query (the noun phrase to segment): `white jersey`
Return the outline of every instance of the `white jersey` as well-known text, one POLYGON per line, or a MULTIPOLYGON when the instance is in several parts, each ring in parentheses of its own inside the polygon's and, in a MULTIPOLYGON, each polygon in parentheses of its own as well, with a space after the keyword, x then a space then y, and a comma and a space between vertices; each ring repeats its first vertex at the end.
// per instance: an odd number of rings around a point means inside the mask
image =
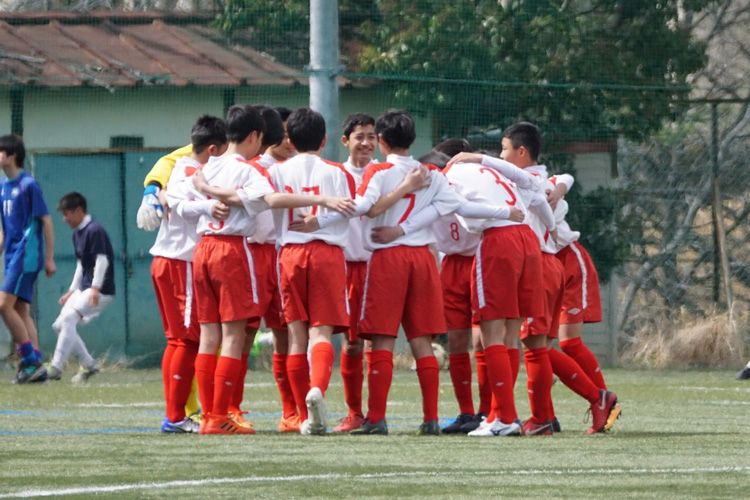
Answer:
MULTIPOLYGON (((248 237, 254 234, 256 227, 256 215, 269 207, 262 199, 264 195, 275 192, 267 173, 263 172, 257 167, 247 162, 242 156, 235 154, 226 154, 220 157, 212 157, 202 169, 208 185, 224 188, 233 188, 237 190, 244 203, 244 207, 230 207, 229 215, 225 220, 219 221, 205 214, 198 219, 197 229, 199 235, 240 235, 248 237)), ((198 196, 207 197, 193 189, 198 196)))
POLYGON ((475 255, 476 249, 481 239, 481 235, 476 233, 469 232, 461 223, 457 215, 451 214, 439 218, 432 226, 433 232, 436 239, 436 247, 439 252, 446 255, 456 255, 471 256, 475 255))
MULTIPOLYGON (((511 208, 516 208, 527 212, 524 201, 521 197, 517 185, 499 172, 489 167, 475 163, 457 163, 442 171, 457 192, 470 201, 491 205, 505 205, 511 208)), ((480 233, 489 228, 512 226, 522 224, 508 219, 479 219, 456 216, 471 233, 480 233)))
MULTIPOLYGON (((371 252, 365 248, 364 243, 363 229, 365 216, 349 218, 349 231, 348 240, 344 250, 346 260, 350 262, 367 262, 370 258, 371 252)), ((362 184, 363 176, 365 171, 368 167, 361 168, 355 167, 351 162, 350 158, 343 164, 344 167, 354 180, 356 189, 362 184)), ((368 166, 374 164, 372 161, 368 166)))
MULTIPOLYGON (((279 163, 268 169, 274 184, 279 192, 350 198, 354 195, 354 180, 342 165, 324 160, 314 154, 302 153, 282 163, 279 163)), ((332 212, 332 210, 324 207, 313 206, 295 209, 274 210, 274 220, 278 233, 277 243, 281 246, 289 244, 302 244, 317 240, 342 247, 347 245, 349 221, 345 219, 312 233, 297 232, 288 230, 290 222, 303 219, 307 214, 317 215, 332 212)))
MULTIPOLYGON (((435 169, 430 170, 431 181, 429 186, 406 195, 382 214, 372 219, 366 218, 363 223, 365 248, 372 250, 400 246, 421 246, 434 244, 436 240, 431 227, 427 226, 408 233, 387 244, 373 242, 371 238, 372 228, 384 226, 396 226, 405 222, 410 214, 419 212, 431 205, 443 216, 455 211, 461 204, 462 199, 449 185, 445 176, 435 169)), ((382 196, 395 190, 409 172, 421 164, 413 158, 390 154, 385 162, 368 167, 361 185, 358 190, 356 201, 360 213, 366 213, 382 196)))
MULTIPOLYGON (((248 242, 264 244, 265 243, 272 244, 276 242, 277 234, 273 218, 273 210, 266 210, 256 215, 256 229, 253 235, 248 238, 248 242)), ((278 162, 270 154, 266 153, 249 161, 257 167, 266 170, 278 162)))
MULTIPOLYGON (((172 209, 168 204, 165 217, 163 217, 156 239, 150 250, 151 255, 191 262, 195 248, 199 239, 196 230, 197 216, 189 217, 172 209)), ((166 187, 166 193, 181 191, 181 184, 189 177, 193 175, 200 166, 199 162, 188 156, 177 160, 173 169, 166 187)), ((190 199, 183 201, 191 202, 194 200, 190 199)))
MULTIPOLYGON (((557 239, 555 249, 558 252, 572 243, 579 240, 581 232, 572 230, 565 219, 569 210, 569 205, 564 198, 559 200, 554 210, 555 218, 557 226, 557 239)), ((550 180, 555 186, 562 183, 566 185, 569 192, 573 184, 573 177, 568 174, 550 176, 550 180)))

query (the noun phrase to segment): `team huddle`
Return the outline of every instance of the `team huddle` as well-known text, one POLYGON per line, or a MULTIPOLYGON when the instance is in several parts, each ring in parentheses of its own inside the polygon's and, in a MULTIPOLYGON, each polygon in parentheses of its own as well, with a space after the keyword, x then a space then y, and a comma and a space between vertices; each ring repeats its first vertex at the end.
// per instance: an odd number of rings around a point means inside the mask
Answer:
POLYGON ((570 175, 549 176, 545 166, 537 164, 541 142, 538 128, 525 122, 512 126, 504 133, 501 158, 473 152, 466 141, 448 140, 417 161, 409 153, 416 136, 414 119, 404 111, 388 111, 376 120, 365 114, 350 115, 343 126, 342 142, 351 154, 343 165, 320 158, 327 139, 324 118, 313 110, 237 105, 228 110, 226 121, 206 115, 198 119, 191 131, 191 144, 162 158, 146 177, 144 199, 138 214, 139 227, 159 231, 153 249, 152 277, 167 340, 162 366, 166 411, 162 432, 214 434, 252 434, 256 431, 241 409, 249 353, 261 321, 274 333, 273 371, 283 407, 278 431, 320 435, 329 431, 326 395, 334 364, 333 334, 342 333, 341 370, 348 413, 332 430, 357 434, 387 434, 387 402, 393 374, 393 354, 399 329, 403 328, 415 360, 424 411, 419 434, 466 433, 471 436, 548 435, 560 430, 551 396, 553 374, 590 404, 593 434, 610 429, 621 412, 615 394, 607 389, 597 359, 581 340, 582 323, 601 321, 597 275, 590 258, 564 219, 568 209, 564 195, 574 183, 570 175), (433 352, 432 337, 448 333, 449 369, 460 414, 442 430, 438 423, 439 364, 433 352), (519 337, 523 343, 531 417, 522 423, 515 409, 514 387, 520 364, 519 337), (473 401, 471 347, 476 360, 479 406, 473 401), (202 418, 189 415, 197 406, 189 400, 195 378, 202 418), (366 359, 368 396, 366 413, 362 401, 366 359), (376 143, 386 161, 374 161, 376 143), (560 337, 560 351, 552 347, 552 339, 560 337), (436 252, 443 256, 439 271, 436 252))

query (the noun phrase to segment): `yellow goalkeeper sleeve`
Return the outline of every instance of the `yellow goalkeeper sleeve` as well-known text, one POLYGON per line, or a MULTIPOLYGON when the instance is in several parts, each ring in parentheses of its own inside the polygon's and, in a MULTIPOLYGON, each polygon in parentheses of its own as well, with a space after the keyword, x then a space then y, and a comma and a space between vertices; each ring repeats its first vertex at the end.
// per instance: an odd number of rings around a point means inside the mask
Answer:
POLYGON ((151 182, 156 182, 160 185, 162 189, 165 188, 168 182, 172 171, 177 160, 186 156, 192 155, 193 151, 192 143, 188 145, 180 148, 160 158, 154 165, 144 180, 144 187, 148 186, 151 182))

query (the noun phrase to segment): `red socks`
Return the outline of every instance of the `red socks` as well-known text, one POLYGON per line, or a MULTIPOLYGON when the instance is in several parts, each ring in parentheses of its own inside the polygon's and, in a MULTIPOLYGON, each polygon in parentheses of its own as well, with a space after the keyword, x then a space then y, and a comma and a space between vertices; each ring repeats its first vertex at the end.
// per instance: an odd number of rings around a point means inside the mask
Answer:
POLYGON ((513 386, 515 387, 517 380, 519 372, 520 366, 520 350, 517 348, 508 348, 507 350, 511 369, 513 386))
POLYGON ((550 406, 551 399, 552 371, 547 348, 526 349, 524 353, 524 357, 527 374, 527 388, 531 414, 534 421, 539 424, 543 424, 554 419, 554 412, 550 406))
POLYGON ((376 423, 385 418, 388 394, 392 382, 393 370, 393 353, 387 350, 377 350, 369 353, 368 368, 368 388, 369 392, 368 403, 368 411, 367 420, 372 423, 376 423))
POLYGON ((480 404, 479 405, 479 413, 486 415, 488 415, 491 410, 492 393, 487 374, 487 367, 484 351, 475 351, 474 355, 476 361, 477 381, 479 389, 480 404))
POLYGON ((287 376, 287 355, 277 353, 273 353, 272 363, 273 365, 273 372, 277 387, 279 392, 282 405, 283 417, 289 418, 297 414, 297 410, 294 397, 289 380, 287 376))
POLYGON ((192 381, 195 371, 195 362, 198 350, 198 343, 182 340, 177 343, 168 368, 169 384, 167 403, 167 419, 171 422, 177 422, 185 418, 185 406, 191 391, 192 385, 192 381))
POLYGON ((308 417, 305 399, 310 387, 310 380, 309 367, 306 354, 293 354, 287 355, 286 370, 287 375, 294 399, 298 414, 303 422, 308 417))
POLYGON ((164 398, 167 403, 169 400, 170 377, 171 363, 172 358, 177 347, 177 340, 173 339, 167 339, 167 344, 164 351, 161 363, 161 369, 163 382, 164 398))
POLYGON ((214 379, 217 363, 217 356, 213 354, 198 353, 196 357, 195 366, 195 374, 197 379, 199 399, 204 416, 212 415, 214 395, 214 379))
POLYGON ((596 403, 599 399, 599 388, 591 381, 583 370, 572 358, 561 352, 554 349, 549 349, 549 357, 554 374, 557 375, 564 384, 576 393, 591 403, 596 403))
POLYGON ((459 413, 464 414, 474 414, 474 409, 472 391, 472 373, 471 360, 468 352, 459 354, 451 354, 449 357, 449 370, 455 396, 459 406, 459 413))
POLYGON ((600 389, 607 389, 607 388, 600 366, 596 357, 584 343, 580 337, 560 341, 560 346, 563 352, 575 360, 587 375, 592 382, 600 389))
POLYGON ((319 342, 312 347, 311 354, 311 362, 310 387, 318 387, 324 396, 329 384, 333 367, 335 355, 333 345, 329 342, 319 342))
POLYGON ((492 345, 487 347, 486 346, 484 351, 488 370, 488 376, 497 408, 492 408, 503 423, 510 423, 518 419, 514 401, 512 373, 508 356, 506 346, 502 345, 492 345))
POLYGON ((238 373, 241 369, 241 360, 225 356, 219 356, 214 379, 214 389, 213 414, 217 416, 225 416, 229 413, 229 408, 236 386, 238 377, 238 373))
POLYGON ((240 362, 239 368, 236 374, 236 379, 234 385, 234 391, 231 398, 230 407, 230 411, 241 411, 240 407, 244 397, 244 385, 248 367, 249 352, 243 352, 240 362))
POLYGON ((349 415, 363 416, 362 409, 362 392, 364 375, 363 368, 363 354, 361 353, 355 355, 351 355, 342 350, 340 359, 341 367, 340 366, 344 391, 345 401, 349 410, 349 415))
POLYGON ((436 358, 433 354, 425 357, 417 359, 416 362, 417 373, 422 394, 423 410, 423 418, 425 422, 438 419, 439 370, 439 366, 436 358))

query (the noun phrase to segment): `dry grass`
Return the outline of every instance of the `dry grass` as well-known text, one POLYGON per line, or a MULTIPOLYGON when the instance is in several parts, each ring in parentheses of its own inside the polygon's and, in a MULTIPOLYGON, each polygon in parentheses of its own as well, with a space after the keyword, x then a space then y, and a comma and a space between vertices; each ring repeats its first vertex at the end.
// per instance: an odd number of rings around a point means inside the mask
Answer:
POLYGON ((704 318, 691 317, 683 311, 676 322, 664 322, 647 325, 638 330, 624 350, 621 360, 624 365, 661 369, 670 368, 689 368, 694 367, 717 368, 733 367, 744 363, 745 341, 743 334, 748 328, 747 317, 732 321, 727 313, 714 314, 704 318))

